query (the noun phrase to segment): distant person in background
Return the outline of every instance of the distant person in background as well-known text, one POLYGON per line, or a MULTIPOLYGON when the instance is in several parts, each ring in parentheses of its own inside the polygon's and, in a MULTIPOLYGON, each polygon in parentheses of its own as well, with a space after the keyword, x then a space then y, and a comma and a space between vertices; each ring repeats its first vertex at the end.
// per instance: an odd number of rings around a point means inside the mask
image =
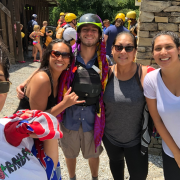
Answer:
POLYGON ((137 36, 137 28, 138 24, 136 20, 136 12, 134 11, 129 11, 126 15, 126 16, 129 22, 130 19, 130 28, 129 29, 131 33, 135 36, 137 36))
POLYGON ((63 27, 67 24, 65 20, 65 16, 61 16, 60 19, 61 23, 60 27, 63 27))
POLYGON ((37 20, 37 16, 38 15, 34 14, 32 16, 32 24, 34 28, 34 25, 38 25, 37 20))
POLYGON ((43 26, 40 31, 45 35, 43 36, 42 37, 43 49, 43 53, 47 47, 52 40, 53 39, 49 36, 52 36, 53 32, 50 30, 48 31, 47 25, 48 25, 47 21, 43 21, 43 26))
POLYGON ((21 37, 22 38, 26 37, 25 36, 24 32, 22 32, 23 26, 23 24, 20 24, 21 37))
POLYGON ((40 62, 42 59, 42 49, 40 43, 40 36, 44 36, 45 35, 41 32, 40 31, 40 27, 39 25, 35 25, 33 29, 35 30, 28 36, 33 40, 33 45, 35 48, 34 54, 33 55, 34 59, 33 62, 40 62), (40 60, 38 60, 36 59, 37 53, 38 49, 39 50, 40 56, 40 60))
POLYGON ((33 13, 32 18, 28 23, 28 30, 29 34, 33 32, 33 29, 34 25, 38 25, 37 20, 37 16, 38 15, 34 14, 33 13))
POLYGON ((65 16, 65 14, 66 13, 62 12, 60 13, 60 17, 63 16, 65 16))
POLYGON ((65 29, 63 35, 63 39, 67 41, 71 44, 71 46, 75 44, 77 33, 75 29, 76 28, 77 20, 76 21, 77 17, 74 13, 68 13, 67 15, 66 13, 65 20, 67 24, 63 27, 65 29))
MULTIPOLYGON (((22 32, 23 26, 24 25, 20 24, 21 37, 21 41, 25 36, 26 35, 22 32)), ((16 39, 16 46, 17 56, 19 52, 18 44, 18 41, 16 39)), ((23 61, 17 61, 20 63, 25 63, 24 59, 23 61)), ((22 51, 23 53, 23 49, 22 47, 22 51)))
POLYGON ((61 16, 57 23, 57 25, 56 32, 60 27, 64 27, 67 23, 65 21, 65 17, 63 16, 61 16))
POLYGON ((61 27, 62 27, 67 24, 65 21, 65 13, 61 12, 60 15, 60 17, 57 23, 58 27, 57 25, 56 31, 61 27))
MULTIPOLYGON (((38 15, 34 14, 33 13, 32 18, 28 23, 28 38, 29 36, 33 31, 34 25, 38 25, 37 20, 37 16, 38 15)), ((36 49, 34 48, 37 48, 33 46, 32 53, 32 55, 35 54, 36 49)), ((32 46, 33 42, 31 38, 29 40, 29 44, 31 44, 32 46)))
POLYGON ((104 25, 103 31, 105 32, 106 29, 110 26, 111 26, 113 25, 109 23, 111 22, 107 19, 106 18, 103 22, 103 27, 104 25))
POLYGON ((33 13, 32 18, 28 23, 28 34, 30 35, 33 31, 34 25, 38 25, 37 20, 37 16, 38 15, 34 14, 33 13))
POLYGON ((69 13, 65 16, 65 20, 67 24, 62 28, 59 28, 56 34, 56 38, 59 39, 63 39, 71 44, 71 46, 75 44, 77 33, 75 29, 76 28, 77 20, 76 22, 77 16, 73 13, 69 13))
POLYGON ((106 30, 104 34, 104 39, 106 43, 106 55, 108 55, 113 63, 114 63, 114 61, 111 53, 112 45, 118 33, 125 31, 129 31, 128 29, 123 26, 125 21, 125 15, 123 13, 119 13, 115 18, 115 25, 109 26, 106 30))

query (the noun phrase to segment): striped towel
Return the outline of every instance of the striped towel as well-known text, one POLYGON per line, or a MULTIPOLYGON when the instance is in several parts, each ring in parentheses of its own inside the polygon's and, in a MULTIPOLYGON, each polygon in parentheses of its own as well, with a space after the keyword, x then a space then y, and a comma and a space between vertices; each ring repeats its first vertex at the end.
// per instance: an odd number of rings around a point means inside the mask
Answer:
POLYGON ((40 141, 42 141, 50 139, 58 139, 63 137, 63 135, 61 131, 60 130, 59 124, 56 118, 50 114, 39 110, 30 110, 32 111, 26 110, 19 110, 17 113, 10 116, 6 116, 5 118, 13 119, 10 122, 5 125, 4 131, 6 138, 7 141, 14 146, 17 146, 21 143, 22 139, 29 136, 29 134, 34 133, 36 134, 40 141), (25 111, 29 111, 28 116, 24 115, 23 114, 27 112, 25 111))

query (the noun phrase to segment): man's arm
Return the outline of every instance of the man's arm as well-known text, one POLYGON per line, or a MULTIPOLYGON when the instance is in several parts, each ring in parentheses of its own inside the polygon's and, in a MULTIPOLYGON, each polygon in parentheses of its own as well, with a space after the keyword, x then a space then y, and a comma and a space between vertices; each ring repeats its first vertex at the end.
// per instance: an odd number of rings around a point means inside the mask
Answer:
POLYGON ((104 34, 104 38, 105 44, 105 46, 108 38, 108 35, 104 34))

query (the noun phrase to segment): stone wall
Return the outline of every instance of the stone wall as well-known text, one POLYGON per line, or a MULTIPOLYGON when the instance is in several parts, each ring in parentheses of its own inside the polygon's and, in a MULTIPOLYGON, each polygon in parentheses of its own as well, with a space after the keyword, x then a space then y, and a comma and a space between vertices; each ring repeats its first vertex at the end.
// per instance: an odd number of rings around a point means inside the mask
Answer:
POLYGON ((136 62, 141 63, 145 65, 149 65, 151 61, 154 62, 152 59, 151 46, 151 42, 153 38, 156 33, 163 30, 172 31, 176 32, 179 36, 180 29, 179 31, 180 25, 179 27, 180 21, 180 0, 173 0, 169 1, 165 0, 158 0, 160 1, 154 0, 142 0, 140 8, 139 24, 138 39, 138 47, 137 51, 136 62))
POLYGON ((160 138, 155 138, 151 137, 151 142, 148 149, 149 150, 149 154, 157 155, 161 156, 159 155, 162 155, 162 139, 160 138))

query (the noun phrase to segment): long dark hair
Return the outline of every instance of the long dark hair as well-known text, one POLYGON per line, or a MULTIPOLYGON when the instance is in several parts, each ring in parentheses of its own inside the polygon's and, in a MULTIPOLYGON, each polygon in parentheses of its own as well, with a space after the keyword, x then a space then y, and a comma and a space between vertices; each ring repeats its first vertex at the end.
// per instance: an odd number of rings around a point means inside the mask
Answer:
POLYGON ((6 54, 2 49, 0 46, 0 65, 2 66, 4 74, 6 80, 8 80, 9 76, 9 71, 10 65, 9 60, 6 54))
POLYGON ((70 65, 72 64, 73 58, 74 57, 72 51, 71 45, 66 41, 61 39, 54 39, 56 40, 52 40, 52 42, 48 45, 46 50, 45 51, 43 55, 42 61, 40 67, 40 69, 49 68, 49 60, 52 49, 54 45, 54 44, 58 43, 62 43, 66 44, 69 48, 70 52, 70 65))

